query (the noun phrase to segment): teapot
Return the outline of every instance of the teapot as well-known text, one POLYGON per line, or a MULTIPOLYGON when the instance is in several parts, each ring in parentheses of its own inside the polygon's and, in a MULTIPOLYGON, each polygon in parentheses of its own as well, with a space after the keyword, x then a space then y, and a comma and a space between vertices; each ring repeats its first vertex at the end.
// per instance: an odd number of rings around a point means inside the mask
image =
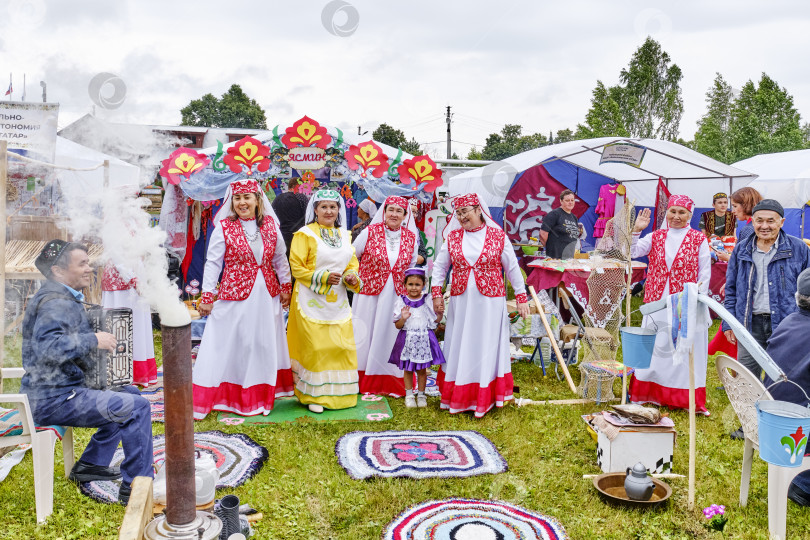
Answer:
MULTIPOLYGON (((216 486, 219 480, 220 475, 215 462, 212 456, 197 451, 195 462, 195 497, 197 506, 205 506, 214 500, 216 486)), ((158 469, 153 480, 153 499, 155 503, 167 505, 166 469, 165 464, 158 469)))
POLYGON ((655 485, 651 478, 648 476, 646 467, 640 462, 630 468, 626 468, 626 478, 624 484, 626 494, 630 500, 647 501, 652 497, 655 485))

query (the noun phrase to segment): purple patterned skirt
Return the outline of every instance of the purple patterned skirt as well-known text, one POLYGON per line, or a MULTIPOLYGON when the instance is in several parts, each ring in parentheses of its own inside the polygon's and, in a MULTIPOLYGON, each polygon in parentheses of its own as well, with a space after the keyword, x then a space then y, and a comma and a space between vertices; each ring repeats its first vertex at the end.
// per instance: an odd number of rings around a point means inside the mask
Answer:
POLYGON ((396 365, 400 369, 411 372, 421 370, 433 365, 445 364, 445 359, 434 332, 428 329, 408 330, 401 329, 398 334, 388 363, 396 365))

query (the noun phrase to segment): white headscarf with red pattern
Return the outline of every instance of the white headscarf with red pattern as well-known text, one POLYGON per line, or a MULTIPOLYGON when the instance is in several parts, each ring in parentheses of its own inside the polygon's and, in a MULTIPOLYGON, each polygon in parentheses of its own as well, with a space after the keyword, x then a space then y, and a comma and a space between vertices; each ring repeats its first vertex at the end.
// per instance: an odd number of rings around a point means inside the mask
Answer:
POLYGON ((482 218, 484 223, 489 226, 502 230, 502 227, 492 218, 487 204, 475 193, 470 193, 457 196, 452 199, 452 204, 453 212, 450 216, 442 234, 444 240, 451 232, 462 227, 455 213, 458 209, 471 206, 479 206, 482 212, 482 218))

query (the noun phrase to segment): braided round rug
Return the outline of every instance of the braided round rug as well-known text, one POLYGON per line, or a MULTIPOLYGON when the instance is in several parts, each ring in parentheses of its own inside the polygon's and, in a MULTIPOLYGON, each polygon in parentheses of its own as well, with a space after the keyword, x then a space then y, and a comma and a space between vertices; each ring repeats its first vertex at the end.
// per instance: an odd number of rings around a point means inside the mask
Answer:
POLYGON ((163 423, 165 421, 164 408, 164 391, 163 387, 159 387, 149 390, 140 390, 141 395, 149 401, 151 412, 151 421, 163 423))
POLYGON ((380 477, 442 478, 457 477, 466 477, 484 474, 497 474, 507 470, 507 464, 492 442, 476 431, 439 431, 433 432, 411 431, 392 431, 370 432, 359 431, 346 434, 338 440, 335 450, 340 464, 352 478, 360 480, 375 476, 380 477))
MULTIPOLYGON (((229 434, 214 430, 215 431, 199 432, 194 434, 195 450, 213 457, 221 477, 216 488, 237 487, 245 482, 259 471, 269 455, 267 449, 242 433, 229 434)), ((80 483, 80 489, 82 493, 99 502, 106 503, 116 503, 121 480, 114 481, 96 481, 80 483)), ((165 453, 165 435, 157 435, 153 439, 154 462, 162 467, 165 453)), ((118 448, 111 462, 111 466, 119 466, 123 460, 123 450, 118 448)))
POLYGON ((408 508, 387 525, 382 534, 383 540, 409 540, 420 539, 443 540, 559 540, 569 538, 563 527, 556 519, 506 502, 451 498, 451 499, 426 501, 408 508))

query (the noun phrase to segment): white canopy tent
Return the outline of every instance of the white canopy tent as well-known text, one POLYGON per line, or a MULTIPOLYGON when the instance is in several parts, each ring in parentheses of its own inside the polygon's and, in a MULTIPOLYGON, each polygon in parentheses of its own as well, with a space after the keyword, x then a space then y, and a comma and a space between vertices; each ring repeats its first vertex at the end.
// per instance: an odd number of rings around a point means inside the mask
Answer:
MULTIPOLYGON (((102 164, 105 160, 109 160, 109 183, 110 187, 129 185, 138 186, 141 172, 139 167, 74 142, 57 135, 55 165, 72 169, 90 169, 102 164)), ((63 185, 63 189, 70 189, 75 187, 85 192, 101 190, 104 185, 104 167, 99 167, 92 170, 80 170, 76 171, 62 170, 59 175, 63 185)))
POLYGON ((590 236, 597 218, 595 213, 601 185, 619 182, 626 187, 628 197, 638 207, 651 207, 655 205, 657 185, 660 177, 672 194, 686 194, 694 199, 697 207, 693 216, 693 226, 699 219, 700 213, 711 208, 713 194, 720 192, 731 192, 750 183, 757 176, 741 169, 724 164, 676 143, 652 139, 638 139, 615 137, 604 137, 569 142, 534 149, 456 176, 449 183, 449 196, 475 192, 487 202, 494 218, 503 222, 511 238, 524 240, 538 229, 543 215, 560 204, 555 196, 565 188, 573 190, 587 207, 579 217, 589 235, 586 245, 593 241, 590 236), (646 147, 646 152, 638 168, 621 162, 600 164, 603 148, 610 143, 630 143, 646 147))
POLYGON ((556 158, 588 171, 625 184, 629 196, 638 206, 652 206, 655 202, 655 190, 659 177, 664 179, 670 192, 687 194, 694 199, 697 207, 711 207, 713 194, 719 191, 730 192, 749 184, 757 176, 740 167, 727 165, 673 142, 651 139, 638 139, 615 137, 604 137, 574 141, 542 147, 516 155, 491 165, 455 176, 450 183, 450 196, 475 191, 484 196, 491 206, 502 206, 503 198, 519 173, 535 165, 547 163, 556 158), (598 164, 605 144, 628 142, 646 147, 647 151, 639 168, 624 164, 612 163, 598 164))

